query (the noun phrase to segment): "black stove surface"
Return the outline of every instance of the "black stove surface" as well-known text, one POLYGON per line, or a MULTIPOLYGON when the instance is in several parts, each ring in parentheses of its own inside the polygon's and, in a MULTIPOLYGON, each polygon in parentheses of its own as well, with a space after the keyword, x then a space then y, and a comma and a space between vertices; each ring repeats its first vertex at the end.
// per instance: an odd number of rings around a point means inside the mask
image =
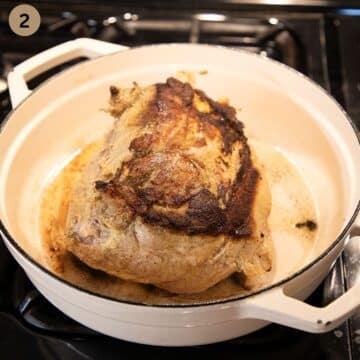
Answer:
MULTIPOLYGON (((273 8, 267 8, 260 11, 237 8, 231 11, 179 9, 159 7, 151 9, 145 6, 121 7, 95 5, 80 7, 67 2, 54 6, 52 1, 34 2, 43 17, 40 31, 28 38, 21 38, 11 33, 7 23, 8 7, 0 5, 0 123, 11 109, 5 78, 12 67, 35 53, 70 39, 86 36, 133 46, 152 43, 171 42, 198 42, 224 45, 259 53, 282 62, 306 74, 334 95, 346 109, 356 123, 360 126, 360 17, 346 15, 344 9, 329 11, 286 12, 273 8)), ((52 306, 32 285, 25 274, 12 258, 0 239, 0 359, 24 359, 31 356, 37 359, 94 359, 131 358, 143 356, 160 358, 192 356, 221 357, 249 359, 342 359, 360 359, 360 314, 356 315, 334 331, 324 334, 310 334, 276 325, 271 325, 255 333, 223 343, 187 348, 161 348, 129 343, 99 334, 73 321, 52 306)), ((357 244, 349 243, 344 253, 336 263, 327 278, 307 301, 313 305, 324 306, 340 295, 360 278, 359 259, 360 250, 357 244)), ((50 71, 32 80, 29 87, 34 88, 45 79, 72 64, 66 64, 50 71)))

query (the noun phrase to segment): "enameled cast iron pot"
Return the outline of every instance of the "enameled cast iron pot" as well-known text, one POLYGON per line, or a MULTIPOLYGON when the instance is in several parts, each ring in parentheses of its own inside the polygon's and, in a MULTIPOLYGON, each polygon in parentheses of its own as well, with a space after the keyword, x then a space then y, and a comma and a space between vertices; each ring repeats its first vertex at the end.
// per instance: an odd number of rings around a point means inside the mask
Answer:
POLYGON ((325 91, 303 75, 279 63, 254 54, 214 46, 183 44, 147 46, 130 49, 117 45, 89 39, 79 39, 56 46, 29 59, 14 68, 8 78, 13 110, 2 126, 0 138, 0 203, 1 233, 6 245, 34 284, 47 299, 67 315, 87 326, 108 335, 135 342, 158 345, 190 345, 212 343, 244 335, 274 322, 311 332, 323 332, 333 329, 360 307, 360 286, 359 282, 326 308, 316 308, 302 301, 319 285, 355 230, 355 220, 359 210, 360 188, 360 153, 359 138, 353 124, 341 107, 325 91), (215 98, 228 98, 231 104, 243 108, 240 115, 249 135, 266 144, 275 146, 289 158, 303 176, 312 194, 318 217, 319 228, 316 242, 295 272, 289 273, 290 266, 298 254, 294 251, 288 251, 286 242, 277 247, 283 250, 275 256, 288 261, 280 261, 273 283, 266 288, 250 295, 213 302, 181 306, 154 306, 122 302, 85 291, 52 274, 43 261, 38 225, 41 192, 51 177, 81 148, 107 131, 111 125, 111 118, 100 110, 106 106, 109 84, 131 85, 134 80, 143 85, 165 80, 181 69, 197 73, 207 69, 207 75, 197 77, 196 86, 215 98), (33 91, 29 90, 26 84, 28 80, 52 67, 80 56, 91 59, 58 74, 33 91))

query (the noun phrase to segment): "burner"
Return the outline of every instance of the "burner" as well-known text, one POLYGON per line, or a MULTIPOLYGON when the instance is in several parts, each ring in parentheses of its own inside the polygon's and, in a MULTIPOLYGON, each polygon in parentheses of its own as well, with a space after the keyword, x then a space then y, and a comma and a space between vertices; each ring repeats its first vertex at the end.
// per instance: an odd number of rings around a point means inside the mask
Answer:
MULTIPOLYGON (((6 81, 7 74, 19 63, 34 54, 59 43, 79 37, 92 37, 129 46, 138 46, 146 44, 173 42, 183 42, 206 43, 226 46, 258 53, 262 55, 282 62, 304 73, 309 73, 303 43, 290 24, 285 24, 275 17, 251 18, 244 18, 221 14, 195 14, 191 17, 177 14, 149 18, 148 14, 140 15, 127 12, 117 17, 113 16, 102 18, 88 18, 69 12, 63 12, 59 17, 53 16, 43 17, 41 27, 37 33, 32 36, 30 46, 28 39, 19 37, 11 33, 4 20, 7 17, 0 17, 0 31, 4 36, 0 38, 0 47, 2 51, 0 55, 0 100, 2 107, 2 118, 10 111, 6 81)), ((55 68, 30 81, 29 88, 34 88, 47 78, 78 61, 77 60, 55 68)))

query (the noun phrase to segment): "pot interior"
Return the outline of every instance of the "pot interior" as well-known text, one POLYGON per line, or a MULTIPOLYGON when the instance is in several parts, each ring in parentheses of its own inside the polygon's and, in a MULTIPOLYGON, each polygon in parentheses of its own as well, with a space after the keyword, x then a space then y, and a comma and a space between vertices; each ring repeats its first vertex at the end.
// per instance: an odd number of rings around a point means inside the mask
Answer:
POLYGON ((281 236, 275 237, 275 258, 280 259, 272 281, 278 281, 304 266, 324 252, 335 240, 354 212, 359 195, 359 146, 354 132, 342 111, 322 90, 303 77, 281 65, 254 55, 214 47, 197 45, 163 45, 141 48, 122 52, 80 64, 58 75, 40 87, 12 113, 2 130, 0 141, 0 153, 1 175, 0 185, 1 201, 0 216, 6 228, 19 245, 36 261, 46 266, 42 250, 39 228, 40 199, 44 188, 71 158, 87 145, 109 130, 113 120, 103 109, 107 106, 110 85, 130 86, 134 80, 141 85, 162 81, 180 71, 187 71, 193 75, 196 87, 203 90, 214 99, 228 98, 230 104, 239 109, 238 116, 245 126, 247 136, 263 144, 274 147, 281 152, 294 164, 310 191, 316 210, 318 227, 316 241, 304 252, 299 251, 299 246, 281 236))

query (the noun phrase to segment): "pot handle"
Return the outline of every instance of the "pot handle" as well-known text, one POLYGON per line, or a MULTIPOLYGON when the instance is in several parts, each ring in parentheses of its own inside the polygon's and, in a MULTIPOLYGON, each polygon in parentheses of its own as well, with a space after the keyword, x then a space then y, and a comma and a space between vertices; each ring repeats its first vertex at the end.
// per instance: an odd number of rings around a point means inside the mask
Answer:
POLYGON ((44 51, 26 60, 15 67, 8 75, 8 84, 12 107, 14 108, 20 104, 31 92, 26 83, 30 79, 56 66, 68 61, 81 57, 94 58, 99 56, 113 53, 122 50, 127 49, 127 47, 120 45, 89 38, 78 38, 78 39, 66 42, 44 51))
MULTIPOLYGON (((253 297, 249 299, 247 316, 245 317, 260 319, 276 323, 309 332, 318 333, 330 331, 337 327, 360 308, 360 283, 356 283, 342 295, 326 306, 321 308, 307 304, 302 301, 289 296, 285 294, 286 288, 277 288, 265 293, 253 297)), ((360 241, 360 236, 354 236, 351 241, 360 241)))

